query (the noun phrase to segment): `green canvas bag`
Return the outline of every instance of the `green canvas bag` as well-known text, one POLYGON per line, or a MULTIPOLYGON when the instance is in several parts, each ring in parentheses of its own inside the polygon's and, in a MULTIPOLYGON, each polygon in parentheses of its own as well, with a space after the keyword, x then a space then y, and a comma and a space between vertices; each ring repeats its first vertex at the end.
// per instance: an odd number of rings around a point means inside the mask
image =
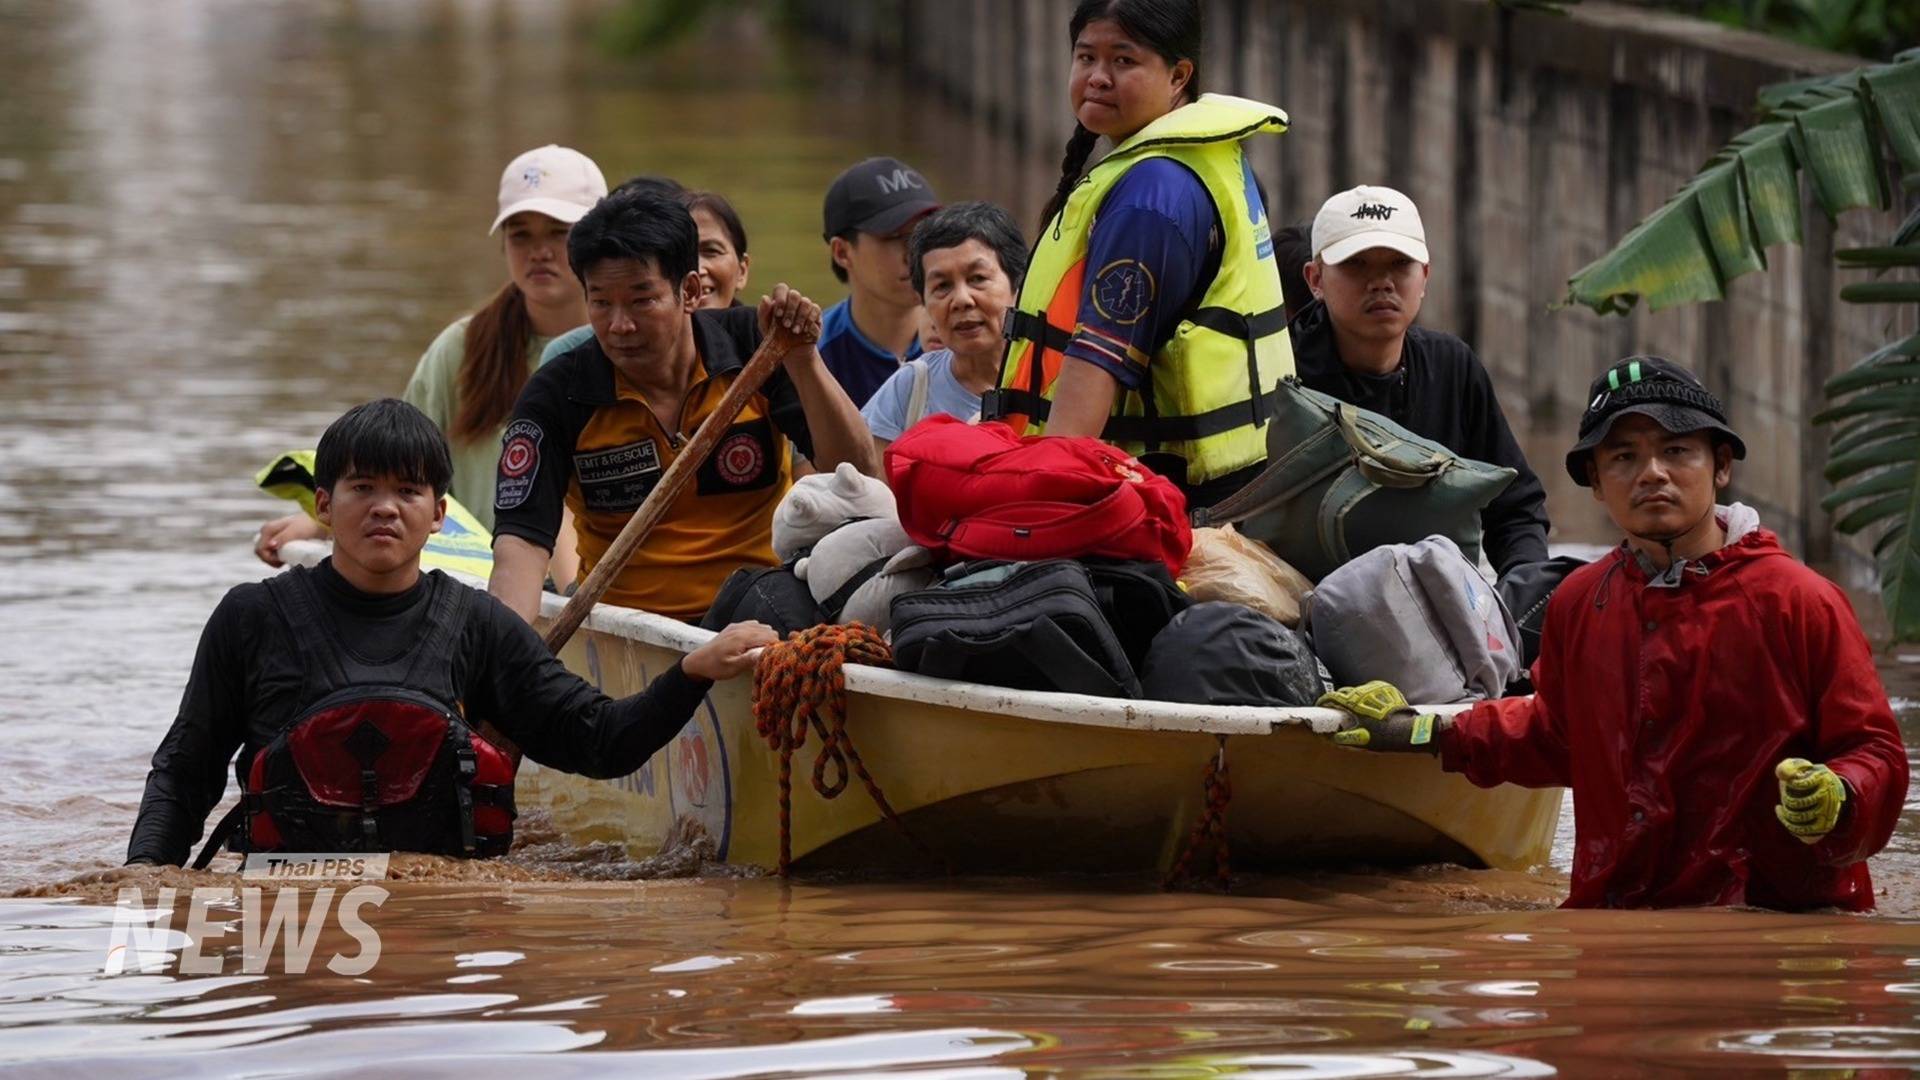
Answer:
POLYGON ((1239 523, 1242 534, 1264 542, 1281 558, 1315 582, 1353 558, 1382 545, 1416 542, 1434 534, 1448 537, 1472 563, 1480 560, 1481 510, 1513 482, 1517 471, 1461 457, 1439 444, 1414 434, 1388 419, 1305 387, 1293 376, 1277 385, 1274 413, 1267 428, 1268 464, 1247 486, 1213 506, 1193 513, 1195 527, 1239 523))

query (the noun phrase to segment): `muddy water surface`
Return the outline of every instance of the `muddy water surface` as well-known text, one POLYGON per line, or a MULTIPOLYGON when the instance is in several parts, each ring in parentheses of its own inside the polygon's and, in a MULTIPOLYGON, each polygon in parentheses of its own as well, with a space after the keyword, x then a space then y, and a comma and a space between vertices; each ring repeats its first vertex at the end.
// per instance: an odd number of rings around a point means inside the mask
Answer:
MULTIPOLYGON (((816 228, 823 185, 846 162, 881 151, 916 161, 949 197, 992 196, 1031 212, 1047 167, 1008 167, 984 138, 888 80, 741 22, 647 62, 617 58, 595 43, 605 4, 558 0, 263 4, 246 0, 16 0, 0 9, 0 528, 0 893, 22 894, 0 902, 0 1070, 82 1076, 619 1074, 726 1076, 804 1073, 1203 1075, 1229 1071, 1295 1076, 1634 1074, 1710 1066, 1741 1072, 1920 1064, 1920 826, 1911 812, 1874 871, 1885 892, 1879 917, 1556 912, 1562 873, 1332 871, 1236 884, 1235 895, 1161 894, 1140 881, 779 881, 739 876, 689 855, 635 864, 621 850, 570 845, 530 820, 510 861, 478 868, 407 859, 381 904, 361 909, 382 953, 364 975, 333 974, 327 959, 358 953, 344 920, 324 917, 308 968, 284 945, 250 966, 239 931, 187 941, 189 889, 242 885, 230 876, 117 872, 151 750, 171 718, 202 621, 228 585, 260 575, 247 541, 278 505, 247 482, 269 455, 306 444, 347 404, 399 390, 423 345, 503 278, 486 233, 499 166, 523 148, 554 140, 589 150, 612 178, 657 171, 728 192, 748 218, 757 286, 785 279, 832 298, 816 228), (105 975, 120 887, 183 890, 155 972, 105 975), (218 973, 187 974, 191 952, 219 960, 218 973)), ((1890 657, 1885 669, 1912 735, 1917 668, 1890 657)), ((1587 522, 1586 509, 1555 491, 1556 519, 1587 522)), ((211 907, 211 925, 233 924, 236 902, 211 907)))

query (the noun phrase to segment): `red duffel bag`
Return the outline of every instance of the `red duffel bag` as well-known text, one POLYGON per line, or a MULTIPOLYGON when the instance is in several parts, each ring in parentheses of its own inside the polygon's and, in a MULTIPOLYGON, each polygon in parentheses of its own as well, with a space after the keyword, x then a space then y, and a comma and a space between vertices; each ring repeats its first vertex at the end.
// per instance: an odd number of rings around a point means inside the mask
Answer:
POLYGON ((1162 562, 1177 578, 1188 555, 1192 540, 1184 496, 1174 484, 1120 450, 1091 437, 1018 437, 1008 425, 990 422, 972 425, 938 414, 909 429, 885 451, 885 465, 903 529, 915 543, 952 557, 1018 560, 1093 557, 1162 562))

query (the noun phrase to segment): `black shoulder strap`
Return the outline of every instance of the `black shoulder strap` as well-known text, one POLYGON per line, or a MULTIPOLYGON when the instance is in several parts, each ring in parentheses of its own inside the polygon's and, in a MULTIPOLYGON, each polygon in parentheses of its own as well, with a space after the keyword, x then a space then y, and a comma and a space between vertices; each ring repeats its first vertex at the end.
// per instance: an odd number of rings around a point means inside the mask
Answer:
POLYGON ((425 623, 401 685, 424 688, 423 679, 432 681, 434 695, 451 704, 459 698, 457 688, 452 685, 452 662, 465 626, 467 613, 473 592, 472 588, 436 570, 428 573, 429 587, 433 590, 425 623))
POLYGON ((872 560, 859 569, 818 606, 830 621, 838 622, 845 607, 855 593, 865 584, 880 573, 891 560, 893 555, 883 555, 872 560))
POLYGON ((337 652, 334 628, 326 619, 316 596, 311 578, 314 571, 303 567, 295 567, 264 582, 289 631, 289 643, 299 654, 310 679, 322 685, 329 694, 349 684, 337 652))
POLYGON ((247 794, 243 789, 241 799, 212 829, 200 852, 190 866, 195 870, 205 870, 220 848, 234 833, 245 818, 248 809, 247 794))

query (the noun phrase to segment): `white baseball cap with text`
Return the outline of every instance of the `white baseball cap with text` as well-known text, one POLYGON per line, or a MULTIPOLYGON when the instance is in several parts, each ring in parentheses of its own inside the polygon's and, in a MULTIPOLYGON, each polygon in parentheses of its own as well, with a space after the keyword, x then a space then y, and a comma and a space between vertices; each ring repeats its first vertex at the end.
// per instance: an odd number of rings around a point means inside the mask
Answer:
POLYGON ((1406 195, 1390 187, 1363 185, 1339 193, 1328 199, 1315 216, 1311 236, 1312 254, 1327 264, 1341 263, 1365 250, 1380 247, 1395 250, 1423 264, 1431 264, 1419 210, 1406 195))
POLYGON ((526 152, 513 159, 502 173, 499 190, 498 213, 489 232, 496 232, 508 217, 524 211, 536 212, 571 225, 583 217, 609 190, 600 168, 585 155, 570 148, 550 144, 526 152))

